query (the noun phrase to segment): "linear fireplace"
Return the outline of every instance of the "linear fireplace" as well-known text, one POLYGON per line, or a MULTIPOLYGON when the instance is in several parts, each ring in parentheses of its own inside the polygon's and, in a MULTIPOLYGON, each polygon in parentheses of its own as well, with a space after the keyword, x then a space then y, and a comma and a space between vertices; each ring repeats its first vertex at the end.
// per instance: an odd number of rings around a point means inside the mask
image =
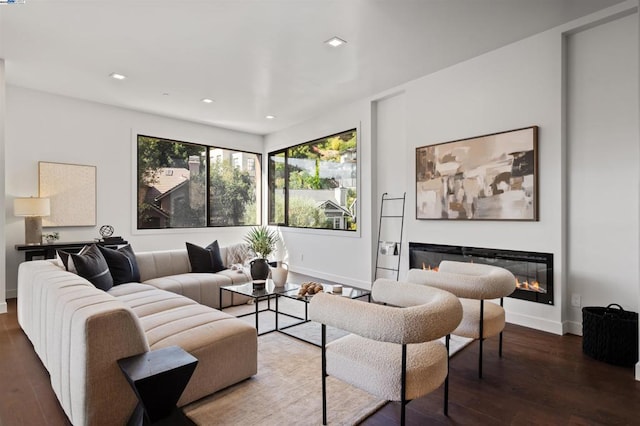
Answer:
POLYGON ((436 269, 442 260, 449 260, 487 264, 502 267, 512 272, 516 278, 517 288, 509 297, 553 305, 553 254, 496 249, 445 245, 409 242, 409 268, 436 269))

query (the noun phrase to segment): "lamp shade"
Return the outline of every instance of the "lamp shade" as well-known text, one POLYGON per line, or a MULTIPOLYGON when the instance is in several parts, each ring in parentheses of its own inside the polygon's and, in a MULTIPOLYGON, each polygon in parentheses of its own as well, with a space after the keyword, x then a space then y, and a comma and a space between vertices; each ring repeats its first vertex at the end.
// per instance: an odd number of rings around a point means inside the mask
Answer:
POLYGON ((50 200, 46 198, 29 197, 31 198, 16 198, 14 201, 14 212, 15 216, 37 217, 48 216, 50 215, 50 200))

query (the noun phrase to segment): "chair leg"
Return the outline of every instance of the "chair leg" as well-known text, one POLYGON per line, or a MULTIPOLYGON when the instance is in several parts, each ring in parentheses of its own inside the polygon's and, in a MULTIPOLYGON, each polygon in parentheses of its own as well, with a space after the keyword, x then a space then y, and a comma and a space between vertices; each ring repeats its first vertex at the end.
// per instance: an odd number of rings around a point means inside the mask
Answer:
MULTIPOLYGON (((502 357, 503 341, 503 332, 501 331, 499 335, 499 355, 500 359, 502 357)), ((503 307, 503 298, 500 298, 500 306, 503 307)))
POLYGON ((479 330, 479 378, 482 379, 482 369, 483 361, 482 363, 483 351, 483 341, 484 339, 483 334, 484 306, 484 300, 480 299, 480 307, 479 330))
POLYGON ((321 343, 322 349, 321 353, 322 373, 322 407, 323 425, 327 425, 326 387, 326 332, 326 325, 322 323, 321 328, 321 343))
POLYGON ((449 383, 449 373, 450 369, 449 360, 450 338, 450 334, 447 334, 445 339, 447 352, 447 374, 445 379, 444 394, 444 412, 445 416, 448 416, 448 405, 449 383))
POLYGON ((407 356, 407 344, 402 344, 402 360, 401 383, 401 426, 405 426, 405 408, 407 403, 406 396, 406 378, 407 356))

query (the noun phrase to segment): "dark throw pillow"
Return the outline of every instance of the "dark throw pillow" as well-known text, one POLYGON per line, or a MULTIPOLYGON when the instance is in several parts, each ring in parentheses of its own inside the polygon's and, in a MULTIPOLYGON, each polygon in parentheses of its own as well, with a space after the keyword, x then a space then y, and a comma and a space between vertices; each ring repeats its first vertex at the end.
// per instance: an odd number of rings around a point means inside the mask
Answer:
POLYGON ((57 254, 63 264, 66 271, 71 271, 69 261, 70 253, 67 252, 62 250, 57 250, 57 254))
POLYGON ((117 249, 113 249, 98 245, 98 248, 105 259, 112 277, 114 286, 125 283, 134 282, 140 282, 140 274, 135 255, 131 246, 128 244, 117 249))
POLYGON ((192 272, 205 273, 214 273, 226 269, 223 263, 220 252, 218 241, 216 240, 205 248, 186 242, 186 245, 189 259, 191 266, 192 272))
POLYGON ((113 285, 113 280, 106 261, 102 254, 95 244, 93 244, 82 254, 70 254, 78 274, 92 283, 96 287, 107 292, 113 285))
MULTIPOLYGON (((72 259, 70 257, 71 253, 61 250, 57 250, 57 255, 67 271, 74 273, 77 273, 75 266, 72 259)), ((81 255, 89 249, 90 245, 85 245, 77 254, 81 255)))

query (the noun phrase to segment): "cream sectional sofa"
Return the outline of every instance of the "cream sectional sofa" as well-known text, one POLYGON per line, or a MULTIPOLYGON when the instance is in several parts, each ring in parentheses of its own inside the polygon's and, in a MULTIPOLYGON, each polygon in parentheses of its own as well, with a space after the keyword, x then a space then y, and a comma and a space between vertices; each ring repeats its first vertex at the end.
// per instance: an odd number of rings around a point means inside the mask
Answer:
MULTIPOLYGON (((136 253, 136 258, 140 272, 142 283, 149 284, 157 288, 183 295, 201 304, 215 308, 220 310, 219 290, 221 286, 244 283, 252 280, 247 268, 228 269, 215 273, 192 273, 190 263, 186 249, 174 250, 144 252, 136 253)), ((229 267, 237 263, 242 263, 243 259, 234 257, 233 252, 239 245, 219 248, 225 266, 229 267)), ((231 292, 223 292, 222 307, 230 306, 232 303, 231 292)), ((245 297, 234 295, 233 304, 239 304, 246 303, 249 299, 245 297)))
POLYGON ((124 425, 138 402, 117 364, 118 359, 173 345, 180 346, 198 359, 198 365, 178 404, 182 406, 254 375, 257 371, 257 339, 255 327, 206 305, 219 306, 218 287, 239 278, 242 274, 229 270, 209 278, 189 273, 188 260, 178 251, 142 253, 138 256, 141 278, 152 284, 130 283, 118 285, 106 292, 96 288, 87 280, 63 269, 51 261, 34 261, 21 263, 18 275, 18 320, 50 375, 52 387, 70 421, 75 425, 124 425))

